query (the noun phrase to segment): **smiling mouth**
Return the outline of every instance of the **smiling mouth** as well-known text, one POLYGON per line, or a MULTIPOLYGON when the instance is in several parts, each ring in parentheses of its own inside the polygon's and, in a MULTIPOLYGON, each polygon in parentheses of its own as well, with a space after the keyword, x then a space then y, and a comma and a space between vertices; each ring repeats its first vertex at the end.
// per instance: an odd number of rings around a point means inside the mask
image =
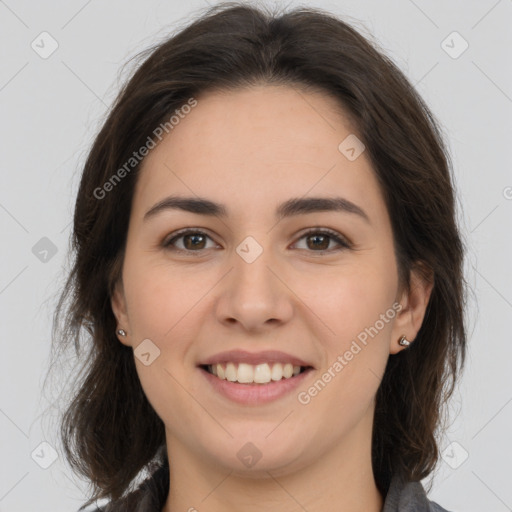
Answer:
POLYGON ((311 368, 312 367, 299 366, 288 363, 265 363, 254 365, 243 363, 237 363, 229 362, 227 363, 208 365, 201 365, 200 368, 221 380, 225 380, 242 384, 261 384, 263 385, 278 381, 291 379, 311 368))

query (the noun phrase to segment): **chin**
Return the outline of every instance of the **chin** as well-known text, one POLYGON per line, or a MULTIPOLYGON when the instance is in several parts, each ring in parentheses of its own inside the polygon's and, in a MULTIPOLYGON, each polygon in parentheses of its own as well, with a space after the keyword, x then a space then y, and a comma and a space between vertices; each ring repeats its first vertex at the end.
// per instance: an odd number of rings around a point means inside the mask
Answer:
POLYGON ((265 433, 251 436, 237 436, 222 443, 217 439, 203 447, 202 458, 207 452, 215 465, 240 476, 251 478, 268 478, 270 473, 274 475, 290 473, 306 465, 304 458, 304 438, 300 439, 276 435, 275 439, 271 439, 273 434, 266 438, 271 429, 265 433), (216 450, 211 450, 214 445, 216 450))

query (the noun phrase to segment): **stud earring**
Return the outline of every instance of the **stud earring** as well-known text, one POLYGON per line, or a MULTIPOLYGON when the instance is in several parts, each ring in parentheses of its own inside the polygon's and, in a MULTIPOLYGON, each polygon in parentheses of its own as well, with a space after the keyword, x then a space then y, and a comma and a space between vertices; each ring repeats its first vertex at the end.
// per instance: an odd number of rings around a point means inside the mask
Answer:
POLYGON ((411 345, 411 342, 406 339, 405 335, 402 335, 398 341, 399 345, 407 347, 411 345))
POLYGON ((126 337, 126 331, 125 331, 122 329, 118 329, 117 332, 117 334, 124 337, 125 335, 126 337))

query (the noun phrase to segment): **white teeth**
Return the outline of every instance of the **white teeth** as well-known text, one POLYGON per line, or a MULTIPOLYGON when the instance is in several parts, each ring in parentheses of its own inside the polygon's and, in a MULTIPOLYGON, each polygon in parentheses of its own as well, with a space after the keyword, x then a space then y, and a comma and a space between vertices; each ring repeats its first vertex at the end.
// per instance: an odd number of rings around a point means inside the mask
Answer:
POLYGON ((266 363, 262 364, 261 364, 254 367, 254 382, 259 383, 267 383, 271 381, 271 371, 269 365, 266 363))
POLYGON ((226 366, 225 374, 225 378, 229 381, 234 382, 237 380, 237 370, 234 364, 229 362, 226 366))
POLYGON ((248 384, 253 383, 266 384, 272 381, 278 381, 283 378, 287 379, 299 374, 301 367, 295 366, 290 363, 283 364, 279 363, 268 364, 264 363, 256 365, 252 365, 245 363, 235 364, 230 362, 226 364, 217 364, 208 366, 208 371, 219 378, 219 379, 248 384))
POLYGON ((283 365, 281 364, 274 364, 272 368, 272 370, 271 377, 273 381, 278 381, 282 379, 283 375, 283 365))
POLYGON ((249 383, 254 382, 254 371, 252 366, 247 364, 241 363, 238 367, 237 380, 238 382, 243 383, 249 383))

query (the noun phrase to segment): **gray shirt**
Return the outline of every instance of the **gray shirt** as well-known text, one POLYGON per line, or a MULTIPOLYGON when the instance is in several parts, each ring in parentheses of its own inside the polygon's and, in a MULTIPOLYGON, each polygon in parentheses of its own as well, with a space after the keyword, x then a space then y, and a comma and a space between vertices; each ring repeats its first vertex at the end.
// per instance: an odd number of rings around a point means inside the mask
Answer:
MULTIPOLYGON (((162 466, 147 479, 134 491, 122 499, 97 509, 93 512, 161 512, 167 498, 169 490, 169 471, 168 466, 162 466)), ((382 512, 449 512, 438 504, 428 499, 421 482, 405 482, 396 475, 392 479, 384 501, 382 512)))

